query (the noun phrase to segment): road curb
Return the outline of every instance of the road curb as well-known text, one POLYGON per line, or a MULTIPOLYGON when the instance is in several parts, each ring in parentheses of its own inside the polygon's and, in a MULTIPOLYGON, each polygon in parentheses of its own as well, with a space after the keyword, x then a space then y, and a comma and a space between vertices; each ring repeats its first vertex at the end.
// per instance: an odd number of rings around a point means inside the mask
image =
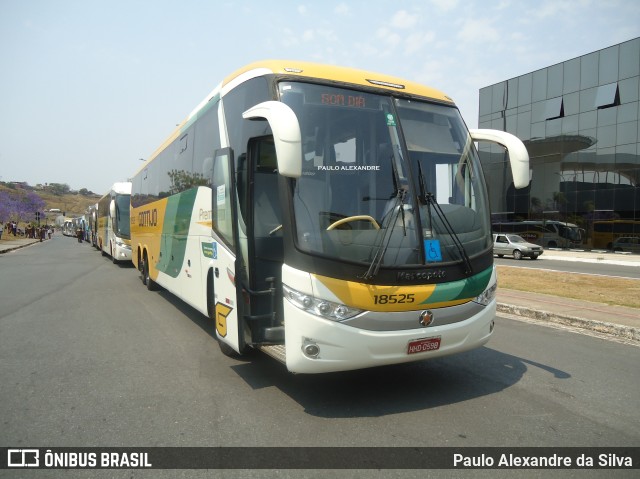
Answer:
POLYGON ((640 328, 601 321, 592 320, 566 315, 537 310, 525 307, 503 303, 497 303, 497 310, 499 312, 520 316, 542 322, 549 322, 597 332, 626 340, 640 343, 640 328))
POLYGON ((11 252, 20 249, 36 244, 41 242, 39 240, 35 240, 35 241, 28 243, 20 245, 12 245, 4 249, 1 249, 2 247, 0 246, 0 254, 3 254, 11 252))

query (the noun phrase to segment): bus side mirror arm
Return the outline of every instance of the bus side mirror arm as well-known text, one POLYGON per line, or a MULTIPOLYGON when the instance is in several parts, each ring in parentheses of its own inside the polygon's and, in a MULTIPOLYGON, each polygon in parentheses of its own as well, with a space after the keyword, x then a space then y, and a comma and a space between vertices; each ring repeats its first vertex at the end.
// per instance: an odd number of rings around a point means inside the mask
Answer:
POLYGON ((487 129, 473 129, 469 131, 474 141, 489 141, 500 145, 507 149, 515 188, 521 189, 527 187, 530 182, 529 156, 526 147, 520 139, 513 135, 504 131, 487 129))
POLYGON ((266 101, 250 108, 241 115, 246 119, 267 120, 273 133, 274 140, 278 164, 278 173, 286 177, 299 178, 302 173, 301 134, 298 120, 292 109, 284 103, 277 101, 266 101))

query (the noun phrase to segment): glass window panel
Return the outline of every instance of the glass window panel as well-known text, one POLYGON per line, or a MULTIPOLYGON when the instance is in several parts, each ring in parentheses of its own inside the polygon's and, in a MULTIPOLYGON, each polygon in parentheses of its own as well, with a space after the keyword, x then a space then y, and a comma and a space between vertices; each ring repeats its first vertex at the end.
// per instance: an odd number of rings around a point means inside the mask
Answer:
POLYGON ((547 97, 557 97, 562 95, 563 91, 563 64, 558 64, 548 68, 547 85, 547 97))
POLYGON ((640 77, 636 76, 637 77, 622 80, 618 83, 620 99, 620 103, 623 104, 634 102, 639 100, 639 87, 640 77))
POLYGON ((619 77, 621 79, 629 78, 631 77, 640 75, 640 38, 638 38, 624 43, 620 45, 620 54, 619 77))
POLYGON ((563 100, 564 112, 565 116, 574 115, 579 113, 579 103, 580 105, 579 97, 580 99, 578 91, 573 93, 567 94, 563 96, 563 100))
POLYGON ((506 117, 506 131, 512 134, 517 136, 517 116, 513 115, 506 117))
POLYGON ((596 91, 594 107, 600 108, 616 104, 616 94, 618 90, 618 86, 617 83, 611 83, 599 86, 596 91))
POLYGON ((619 48, 617 45, 600 51, 599 70, 599 85, 604 85, 618 80, 618 62, 619 48))
POLYGON ((597 88, 591 88, 583 90, 579 91, 580 99, 580 112, 585 112, 597 109, 596 108, 595 103, 597 88))
POLYGON ((617 125, 616 140, 617 145, 635 144, 638 140, 637 131, 638 133, 638 122, 632 121, 633 122, 622 123, 617 125))
POLYGON ((532 104, 532 122, 537 122, 546 120, 546 101, 542 101, 540 102, 536 102, 532 104))
POLYGON ((596 125, 599 127, 611 125, 615 125, 617 117, 617 108, 608 108, 602 109, 597 111, 598 120, 596 125))
POLYGON ((518 110, 518 113, 531 112, 531 103, 527 103, 529 104, 519 106, 517 110, 518 110))
POLYGON ((625 145, 620 145, 616 147, 616 163, 621 163, 636 164, 640 167, 640 157, 637 156, 637 152, 638 144, 627 144, 625 145))
POLYGON ((548 119, 558 118, 562 116, 563 110, 562 106, 563 104, 563 100, 561 96, 556 98, 551 98, 545 102, 545 119, 550 120, 548 119))
POLYGON ((518 105, 518 78, 508 80, 507 85, 507 91, 508 95, 507 102, 507 108, 516 108, 518 105))
POLYGON ((556 119, 548 120, 546 123, 546 137, 550 137, 559 136, 562 131, 562 121, 561 117, 556 119))
POLYGON ((633 121, 638 120, 638 102, 634 103, 628 103, 625 105, 621 105, 617 108, 618 112, 618 123, 625 123, 629 121, 633 121))
POLYGON ((562 128, 562 133, 566 134, 573 133, 578 133, 579 129, 579 115, 573 115, 569 116, 565 116, 563 119, 562 128))
POLYGON ((587 137, 593 138, 594 140, 594 144, 588 148, 582 151, 591 151, 596 149, 596 146, 597 142, 595 142, 597 131, 594 127, 593 129, 580 129, 580 135, 587 137))
POLYGON ((610 126, 597 127, 597 143, 598 151, 603 148, 615 147, 616 143, 616 125, 608 125, 610 126))
POLYGON ((497 84, 492 87, 492 112, 497 112, 502 111, 506 109, 506 82, 502 82, 497 84))
POLYGON ((543 122, 533 123, 532 122, 531 129, 531 138, 544 138, 546 133, 546 126, 544 120, 543 122))
POLYGON ((581 89, 585 90, 584 89, 596 86, 598 85, 598 59, 599 53, 595 52, 581 57, 581 71, 580 75, 581 81, 581 89))
POLYGON ((587 112, 579 114, 579 128, 581 132, 585 130, 592 129, 597 126, 597 111, 590 111, 592 112, 587 112))
POLYGON ((518 106, 526 105, 531 103, 532 99, 532 74, 527 74, 519 77, 518 82, 518 106))
POLYGON ((491 127, 492 129, 503 130, 504 126, 504 119, 502 118, 495 118, 497 119, 493 119, 491 123, 491 127))
POLYGON ((492 87, 487 87, 481 89, 479 93, 479 115, 486 115, 492 112, 491 110, 492 102, 492 87))
POLYGON ((570 93, 578 91, 580 88, 580 59, 576 58, 568 61, 563 64, 564 68, 563 77, 563 93, 570 93))
POLYGON ((531 112, 523 112, 518 114, 517 119, 517 136, 522 140, 527 140, 531 138, 531 112))
POLYGON ((544 69, 533 72, 532 102, 544 100, 547 98, 547 69, 544 69))

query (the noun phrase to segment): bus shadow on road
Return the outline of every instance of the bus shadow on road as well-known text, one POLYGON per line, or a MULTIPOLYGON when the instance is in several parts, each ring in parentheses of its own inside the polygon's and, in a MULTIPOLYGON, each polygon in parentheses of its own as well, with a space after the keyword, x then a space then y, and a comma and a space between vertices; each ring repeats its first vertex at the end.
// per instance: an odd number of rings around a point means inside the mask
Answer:
POLYGON ((518 383, 526 372, 529 366, 540 368, 560 379, 570 378, 570 374, 545 365, 500 352, 487 347, 452 356, 419 362, 338 373, 314 375, 294 375, 287 372, 284 366, 267 357, 257 357, 253 362, 232 366, 233 370, 253 388, 276 387, 300 404, 308 414, 319 417, 336 418, 375 417, 429 409, 471 400, 500 392, 518 383))
MULTIPOLYGON (((471 400, 498 393, 513 386, 519 382, 530 367, 541 369, 558 379, 567 379, 571 377, 569 373, 528 359, 504 353, 485 346, 474 350, 446 357, 410 363, 344 372, 306 375, 289 373, 283 364, 253 349, 239 358, 230 358, 217 351, 217 367, 229 367, 254 390, 275 387, 302 406, 305 412, 316 417, 336 418, 377 417, 408 412, 425 410, 471 400)), ((204 331, 213 341, 217 341, 212 321, 167 291, 160 289, 159 295, 204 331)))

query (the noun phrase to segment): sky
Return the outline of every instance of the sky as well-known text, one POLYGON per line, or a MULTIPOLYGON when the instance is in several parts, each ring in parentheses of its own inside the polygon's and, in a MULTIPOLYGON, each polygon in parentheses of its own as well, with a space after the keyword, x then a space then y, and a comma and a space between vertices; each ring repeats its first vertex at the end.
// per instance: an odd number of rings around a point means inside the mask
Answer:
POLYGON ((66 182, 73 190, 86 188, 100 195, 108 191, 112 183, 128 179, 205 96, 227 75, 253 61, 276 58, 317 62, 358 68, 393 75, 440 89, 455 100, 470 129, 478 126, 479 89, 640 36, 640 3, 636 0, 426 0, 415 1, 341 0, 235 0, 0 0, 0 181, 26 181, 31 185, 66 182))

